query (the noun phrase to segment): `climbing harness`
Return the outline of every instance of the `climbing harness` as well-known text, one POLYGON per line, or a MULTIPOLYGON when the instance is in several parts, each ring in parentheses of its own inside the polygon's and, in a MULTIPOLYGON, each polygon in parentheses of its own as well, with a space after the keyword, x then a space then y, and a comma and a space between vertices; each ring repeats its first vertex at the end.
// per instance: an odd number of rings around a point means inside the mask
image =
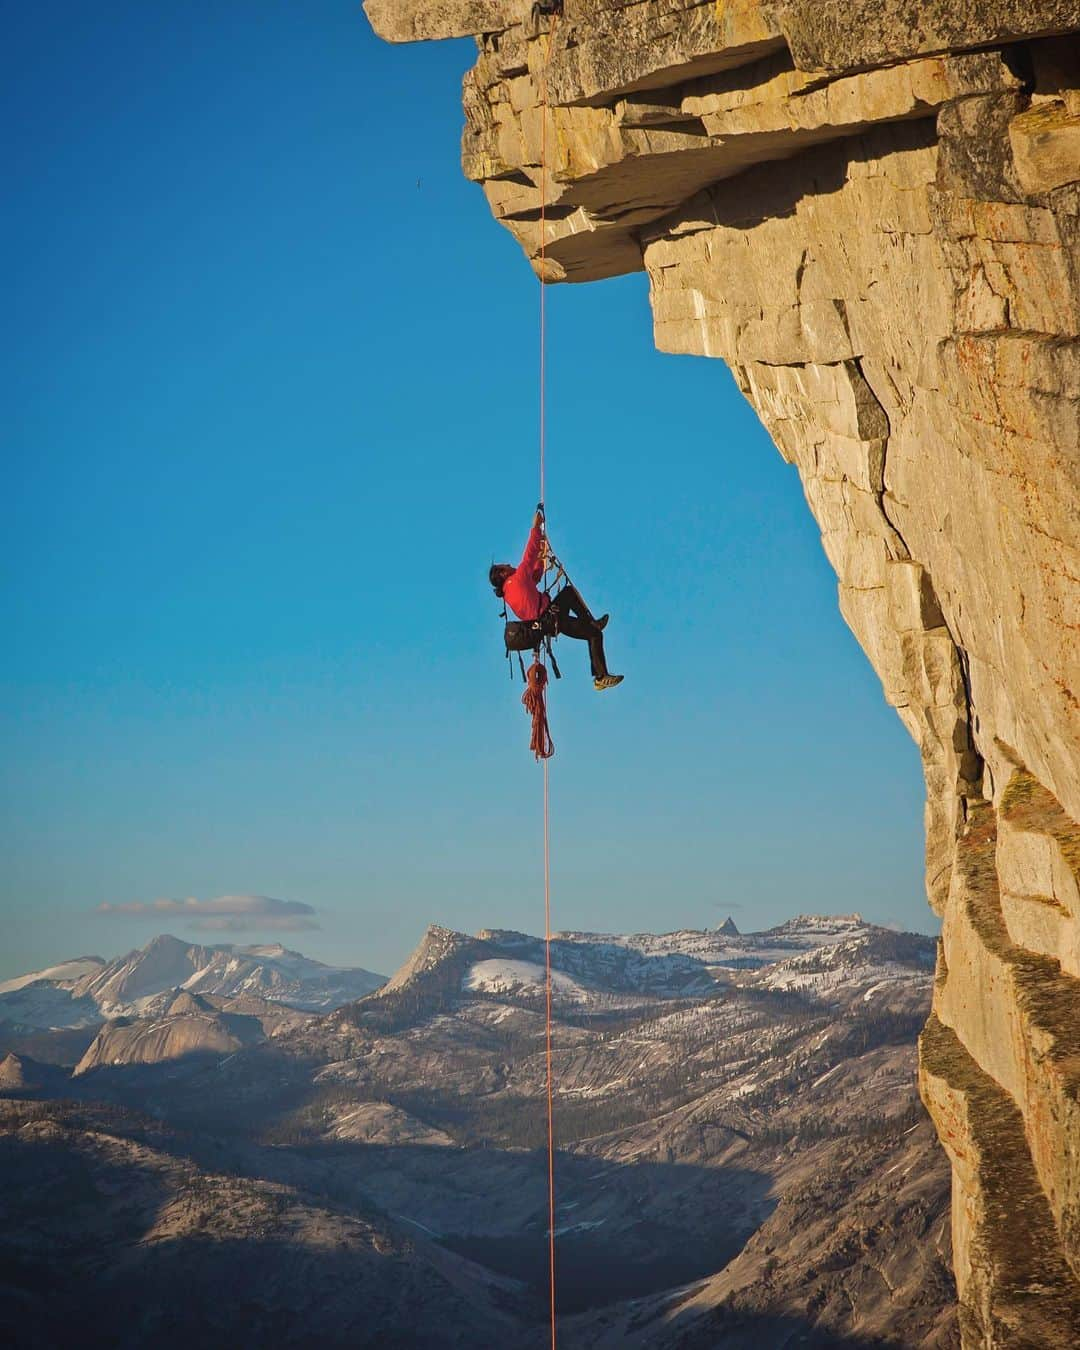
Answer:
MULTIPOLYGON (((517 655, 522 681, 527 684, 527 674, 523 659, 523 653, 531 650, 534 654, 534 662, 539 661, 541 652, 545 653, 555 678, 560 680, 561 674, 552 645, 554 639, 558 637, 557 613, 545 613, 540 619, 531 621, 511 620, 506 623, 504 633, 507 660, 512 663, 514 655, 517 655)), ((511 679, 513 679, 513 669, 511 664, 511 679)))

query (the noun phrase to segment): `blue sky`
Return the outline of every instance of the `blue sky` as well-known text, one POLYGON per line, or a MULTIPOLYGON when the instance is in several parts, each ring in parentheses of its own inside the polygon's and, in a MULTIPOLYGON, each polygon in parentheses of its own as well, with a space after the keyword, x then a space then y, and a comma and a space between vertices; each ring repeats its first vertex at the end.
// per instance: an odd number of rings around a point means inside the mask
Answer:
MULTIPOLYGON (((536 282, 518 249, 459 171, 460 77, 474 57, 470 42, 395 48, 377 42, 355 3, 37 3, 10 14, 2 92, 15 200, 0 222, 12 317, 0 335, 10 391, 5 422, 3 780, 0 977, 87 950, 113 955, 166 928, 211 942, 182 915, 93 914, 98 906, 252 893, 312 907, 314 929, 252 927, 232 940, 282 939, 317 957, 390 971, 429 923, 540 929, 540 773, 527 752, 528 724, 508 675, 486 566, 519 551, 536 496, 536 282)), ((835 585, 801 492, 721 362, 656 354, 643 275, 550 291, 548 503, 553 542, 596 608, 610 610, 610 664, 628 677, 617 692, 595 694, 581 649, 566 642, 551 702, 555 926, 626 931, 735 922, 757 928, 802 911, 851 911, 930 932, 922 885, 922 786, 917 756, 836 609, 835 585)))

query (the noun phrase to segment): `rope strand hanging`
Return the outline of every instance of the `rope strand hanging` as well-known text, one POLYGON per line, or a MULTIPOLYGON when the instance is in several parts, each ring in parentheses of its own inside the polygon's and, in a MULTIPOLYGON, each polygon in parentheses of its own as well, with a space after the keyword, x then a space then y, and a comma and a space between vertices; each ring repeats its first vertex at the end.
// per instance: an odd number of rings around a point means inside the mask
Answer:
POLYGON ((547 68, 550 57, 550 49, 555 20, 553 15, 551 28, 548 33, 541 82, 541 156, 540 199, 539 340, 539 501, 543 504, 546 500, 546 251, 547 141, 548 105, 547 82, 547 68))
MULTIPOLYGON (((533 716, 532 750, 543 763, 543 841, 545 964, 545 1041, 548 1177, 548 1229, 550 1338, 551 1350, 557 1350, 554 1150, 552 1015, 550 820, 550 757, 554 750, 548 727, 544 699, 547 671, 539 661, 539 651, 530 676, 526 699, 535 687, 539 709, 531 709, 533 716)), ((557 21, 560 4, 552 6, 551 23, 547 34, 541 78, 540 253, 539 284, 539 501, 546 502, 546 212, 547 178, 548 71, 552 39, 557 21)))
POLYGON ((557 1350, 554 1148, 552 1028, 551 904, 550 871, 550 813, 549 764, 546 758, 543 764, 543 830, 544 864, 545 942, 545 1043, 547 1107, 549 1283, 551 1350, 557 1350))

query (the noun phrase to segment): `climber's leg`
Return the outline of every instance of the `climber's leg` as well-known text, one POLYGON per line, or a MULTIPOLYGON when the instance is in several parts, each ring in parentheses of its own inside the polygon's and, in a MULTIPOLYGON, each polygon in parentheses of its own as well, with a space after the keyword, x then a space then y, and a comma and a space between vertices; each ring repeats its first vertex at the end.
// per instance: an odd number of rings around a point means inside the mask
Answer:
POLYGON ((576 587, 568 582, 557 594, 553 599, 552 604, 554 608, 558 610, 561 616, 575 616, 593 623, 593 615, 583 600, 576 587))
POLYGON ((559 626, 559 634, 586 641, 589 645, 591 669, 594 679, 601 679, 607 676, 607 670, 602 632, 595 621, 566 614, 560 613, 559 626))
POLYGON ((575 586, 568 582, 553 599, 553 605, 561 615, 571 614, 594 623, 601 629, 605 628, 608 618, 606 614, 596 619, 575 586))

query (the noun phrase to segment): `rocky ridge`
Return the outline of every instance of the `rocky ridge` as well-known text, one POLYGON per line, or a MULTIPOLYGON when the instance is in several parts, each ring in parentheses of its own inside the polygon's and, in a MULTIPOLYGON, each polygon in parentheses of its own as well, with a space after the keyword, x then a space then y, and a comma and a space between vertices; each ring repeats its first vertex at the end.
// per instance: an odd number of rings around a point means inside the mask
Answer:
POLYGON ((1023 1345, 1035 1318, 1047 1345, 1080 1343, 1080 1080, 1076 1072, 1080 1018, 1080 519, 1080 6, 1073 0, 889 3, 859 0, 566 0, 556 19, 519 0, 366 0, 372 26, 391 41, 476 35, 479 59, 465 81, 464 167, 540 271, 540 143, 549 145, 543 281, 586 281, 638 269, 648 273, 657 345, 663 350, 723 358, 803 484, 839 582, 840 607, 922 755, 926 783, 927 895, 944 921, 932 1020, 923 1042, 922 1089, 952 1162, 954 1244, 967 1345, 1023 1345), (1032 1200, 1005 1225, 997 1200, 1011 1176, 1032 1200), (1030 1251, 1046 1251, 1041 1274, 1026 1259, 1030 1251))
MULTIPOLYGON (((870 973, 878 983, 920 981, 933 965, 933 941, 921 935, 895 933, 854 916, 800 916, 764 932, 740 934, 728 928, 625 935, 572 932, 555 933, 550 944, 554 1003, 591 1008, 627 1009, 665 999, 682 1000, 706 997, 730 982, 737 971, 748 972, 743 985, 810 991, 838 1000, 854 986, 863 991, 870 973)), ((421 1014, 452 1006, 462 993, 509 995, 520 1001, 543 1003, 546 954, 544 940, 511 930, 483 929, 474 937, 432 924, 409 959, 374 996, 372 1017, 382 1001, 421 1014)))
MULTIPOLYGON (((160 1013, 137 1018, 117 1017, 105 1023, 74 1069, 76 1076, 105 1065, 155 1064, 192 1055, 219 1055, 233 1053, 282 1030, 282 1020, 274 1009, 268 1019, 225 1009, 206 999, 181 989, 162 1006, 160 1013)), ((303 1019, 301 1014, 291 1019, 293 1024, 303 1019)))

